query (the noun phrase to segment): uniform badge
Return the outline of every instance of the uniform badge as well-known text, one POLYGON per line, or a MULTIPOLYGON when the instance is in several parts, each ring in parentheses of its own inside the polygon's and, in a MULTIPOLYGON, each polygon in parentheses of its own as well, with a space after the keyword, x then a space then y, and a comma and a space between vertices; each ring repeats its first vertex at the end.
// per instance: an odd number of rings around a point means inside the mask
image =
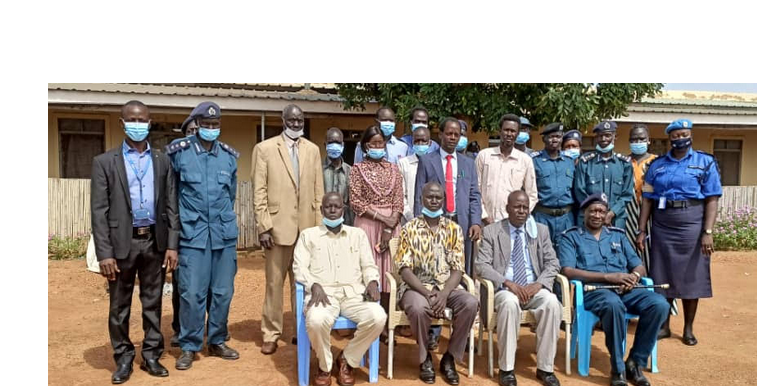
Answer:
POLYGON ((180 144, 181 147, 185 147, 186 145, 185 141, 181 141, 180 144))
POLYGON ((213 116, 217 115, 216 114, 216 110, 212 107, 209 107, 208 111, 208 115, 213 116))
POLYGON ((604 203, 608 202, 607 195, 605 193, 601 193, 601 197, 602 201, 606 202, 604 203))
POLYGON ((604 124, 604 128, 606 129, 610 129, 610 127, 611 127, 609 122, 605 122, 604 124))
POLYGON ((687 121, 683 121, 682 124, 684 128, 687 128, 688 127, 688 123, 687 121))

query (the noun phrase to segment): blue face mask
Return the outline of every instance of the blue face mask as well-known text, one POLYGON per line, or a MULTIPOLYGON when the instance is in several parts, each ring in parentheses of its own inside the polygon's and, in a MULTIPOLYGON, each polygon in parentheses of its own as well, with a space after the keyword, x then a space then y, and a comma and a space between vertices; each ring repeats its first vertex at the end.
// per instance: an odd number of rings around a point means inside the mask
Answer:
POLYGON ((335 228, 341 225, 344 221, 343 215, 342 217, 341 217, 337 219, 331 220, 325 217, 322 218, 322 223, 327 227, 331 228, 335 228))
POLYGON ((213 129, 201 127, 198 130, 199 137, 206 141, 211 142, 216 140, 220 134, 220 128, 218 129, 213 129))
POLYGON ((430 145, 414 145, 413 149, 415 154, 418 155, 422 155, 427 154, 428 151, 430 147, 430 145))
POLYGON ((568 149, 563 151, 562 153, 566 156, 572 158, 570 159, 575 159, 580 156, 580 150, 575 148, 571 148, 573 149, 568 149))
POLYGON ((395 123, 393 122, 386 122, 382 121, 381 123, 380 121, 380 128, 384 136, 387 137, 393 134, 395 130, 395 123))
POLYGON ((631 143, 630 146, 631 152, 636 155, 642 155, 646 153, 648 148, 648 144, 646 143, 631 143))
POLYGON ((342 155, 344 147, 343 144, 337 143, 331 143, 326 145, 326 149, 328 158, 332 159, 336 159, 340 157, 342 155))
POLYGON ((422 209, 422 214, 428 217, 433 218, 437 218, 441 216, 443 213, 443 211, 440 207, 440 209, 436 211, 432 211, 427 208, 424 206, 422 209))
POLYGON ((463 136, 461 136, 457 145, 456 148, 457 151, 463 151, 467 148, 468 142, 468 141, 467 137, 463 136))
POLYGON ((519 132, 519 133, 515 140, 515 143, 519 145, 525 144, 530 138, 530 133, 526 132, 519 132))
POLYGON ((422 127, 427 128, 428 126, 428 125, 420 123, 416 124, 414 123, 412 124, 411 125, 411 130, 414 131, 419 128, 422 127))
POLYGON ((386 153, 385 149, 369 149, 367 152, 368 157, 373 158, 371 159, 377 160, 381 159, 385 157, 386 153))
POLYGON ((614 148, 614 143, 610 143, 607 147, 603 148, 598 144, 595 146, 596 150, 603 154, 612 151, 614 148))
POLYGON ((136 142, 140 142, 144 140, 147 136, 149 132, 149 122, 124 122, 124 126, 125 134, 132 140, 136 142))

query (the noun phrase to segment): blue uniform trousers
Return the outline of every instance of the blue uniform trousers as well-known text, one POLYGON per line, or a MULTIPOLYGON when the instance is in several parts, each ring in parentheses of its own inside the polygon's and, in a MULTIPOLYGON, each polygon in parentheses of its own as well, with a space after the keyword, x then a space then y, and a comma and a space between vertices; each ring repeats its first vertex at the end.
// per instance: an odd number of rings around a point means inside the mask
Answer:
POLYGON ((599 317, 605 334, 605 342, 611 357, 611 364, 613 373, 620 373, 625 371, 623 344, 627 331, 625 317, 626 312, 639 316, 634 342, 628 357, 644 367, 656 341, 658 332, 669 312, 669 305, 665 298, 659 294, 648 290, 638 289, 619 295, 612 290, 600 289, 585 294, 584 299, 585 308, 599 317))
POLYGON ((234 279, 237 269, 236 244, 222 249, 212 250, 209 237, 205 249, 200 249, 188 247, 180 247, 179 265, 180 317, 180 328, 179 343, 183 351, 201 351, 205 326, 206 303, 208 296, 212 296, 211 306, 208 312, 208 344, 222 344, 227 333, 227 324, 230 304, 234 290, 234 279))
POLYGON ((542 212, 534 211, 533 216, 536 222, 547 225, 550 233, 550 237, 554 249, 557 250, 557 237, 564 231, 574 226, 574 216, 571 211, 560 216, 553 216, 542 212))

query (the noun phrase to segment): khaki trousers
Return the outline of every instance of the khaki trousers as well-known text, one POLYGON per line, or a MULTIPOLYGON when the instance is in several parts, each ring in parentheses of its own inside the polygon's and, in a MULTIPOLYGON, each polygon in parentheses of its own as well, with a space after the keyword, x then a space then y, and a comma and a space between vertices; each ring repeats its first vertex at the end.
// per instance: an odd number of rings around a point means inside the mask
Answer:
MULTIPOLYGON (((383 330, 386 322, 387 316, 380 304, 363 300, 362 296, 345 297, 343 290, 328 298, 330 305, 321 304, 308 308, 305 312, 306 327, 312 348, 315 352, 319 362, 319 368, 323 371, 331 371, 333 359, 332 357, 330 336, 333 324, 340 314, 356 323, 357 327, 354 337, 343 350, 344 356, 348 364, 354 368, 360 367, 360 362, 372 343, 376 340, 383 330)), ((305 305, 310 301, 310 295, 305 298, 305 305)))
POLYGON ((275 245, 272 249, 264 249, 266 261, 265 266, 266 290, 262 314, 261 329, 264 342, 275 342, 281 337, 283 328, 283 287, 285 276, 289 275, 291 309, 294 313, 296 297, 294 285, 295 281, 292 268, 294 245, 288 246, 275 245))
POLYGON ((537 352, 537 369, 548 372, 553 372, 554 359, 556 354, 562 310, 562 306, 555 295, 542 287, 527 304, 521 306, 516 295, 509 291, 503 290, 496 293, 494 299, 497 322, 497 329, 499 356, 499 370, 510 371, 514 369, 517 341, 520 328, 521 310, 525 309, 532 313, 537 322, 536 336, 537 342, 536 346, 537 352))

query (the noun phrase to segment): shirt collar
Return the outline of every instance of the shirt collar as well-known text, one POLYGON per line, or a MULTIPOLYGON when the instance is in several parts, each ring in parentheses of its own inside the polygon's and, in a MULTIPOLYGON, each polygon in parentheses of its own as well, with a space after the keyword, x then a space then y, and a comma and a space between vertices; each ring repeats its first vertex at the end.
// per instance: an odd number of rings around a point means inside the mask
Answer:
POLYGON ((525 232, 525 224, 519 227, 515 227, 508 219, 508 223, 510 232, 511 234, 517 231, 522 233, 525 232))
MULTIPOLYGON (((126 140, 123 141, 122 147, 123 153, 138 153, 137 149, 130 146, 126 140)), ((151 153, 151 148, 148 140, 146 144, 146 149, 144 153, 141 154, 144 154, 151 153)))
POLYGON ((455 151, 452 152, 454 153, 448 153, 440 147, 439 149, 442 159, 446 159, 448 155, 452 155, 453 157, 453 159, 457 160, 457 152, 455 151))
MULTIPOLYGON (((494 149, 494 154, 497 155, 504 157, 504 155, 501 150, 500 146, 496 146, 494 149)), ((517 159, 516 155, 515 157, 515 151, 521 151, 517 149, 513 147, 513 148, 509 156, 506 157, 509 158, 517 159)))
POLYGON ((678 162, 682 161, 692 155, 693 153, 694 152, 692 147, 689 147, 686 156, 679 160, 672 156, 672 149, 666 153, 666 157, 670 160, 674 162, 678 162))
POLYGON ((330 236, 328 235, 339 236, 346 235, 346 231, 345 226, 343 223, 339 232, 335 234, 330 231, 325 225, 321 224, 320 226, 319 224, 319 230, 321 231, 321 235, 323 235, 330 236))
POLYGON ((281 134, 284 140, 287 147, 290 148, 294 147, 294 146, 299 142, 292 139, 285 135, 285 132, 284 134, 283 130, 281 134))
MULTIPOLYGON (((428 224, 425 219, 426 218, 422 215, 418 217, 418 227, 421 228, 429 228, 428 224)), ((442 215, 439 219, 439 224, 437 225, 441 228, 446 226, 448 221, 451 221, 442 215)))
POLYGON ((332 160, 327 157, 326 157, 323 164, 324 168, 329 168, 335 170, 344 170, 345 168, 345 163, 343 157, 341 162, 339 167, 334 167, 331 161, 332 160))

